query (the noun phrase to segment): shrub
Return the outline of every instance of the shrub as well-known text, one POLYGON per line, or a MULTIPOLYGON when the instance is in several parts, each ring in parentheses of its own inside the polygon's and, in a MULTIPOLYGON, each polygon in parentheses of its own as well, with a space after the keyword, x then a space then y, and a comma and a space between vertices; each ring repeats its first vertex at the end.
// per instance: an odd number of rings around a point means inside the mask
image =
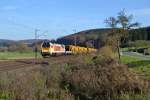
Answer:
POLYGON ((53 65, 36 65, 39 67, 34 69, 28 70, 27 71, 25 70, 21 71, 7 72, 0 73, 0 100, 2 99, 3 100, 74 100, 74 96, 66 89, 62 89, 60 88, 61 76, 61 71, 65 68, 61 66, 64 64, 55 64, 53 65))
POLYGON ((149 47, 150 45, 150 41, 140 40, 136 40, 138 41, 132 41, 128 42, 128 47, 135 47, 136 49, 142 47, 149 47))
POLYGON ((111 58, 105 58, 105 56, 100 55, 96 57, 93 57, 93 64, 88 64, 83 61, 77 59, 77 60, 69 64, 70 68, 70 70, 62 73, 63 78, 62 82, 62 86, 67 86, 71 93, 75 95, 77 99, 79 96, 80 100, 84 99, 85 100, 97 100, 101 99, 103 100, 118 96, 126 92, 132 92, 136 94, 143 92, 145 88, 143 84, 145 82, 143 81, 137 77, 137 75, 132 73, 128 70, 127 66, 119 63, 115 60, 111 58))
POLYGON ((101 47, 103 48, 99 49, 99 54, 102 56, 111 58, 115 58, 116 57, 115 54, 110 46, 104 46, 106 47, 101 47))
POLYGON ((146 55, 150 55, 150 48, 148 48, 148 49, 144 51, 145 56, 146 55))
POLYGON ((17 51, 22 52, 31 51, 31 50, 30 46, 29 48, 27 44, 23 43, 15 43, 17 44, 13 44, 8 47, 8 51, 14 52, 17 51))

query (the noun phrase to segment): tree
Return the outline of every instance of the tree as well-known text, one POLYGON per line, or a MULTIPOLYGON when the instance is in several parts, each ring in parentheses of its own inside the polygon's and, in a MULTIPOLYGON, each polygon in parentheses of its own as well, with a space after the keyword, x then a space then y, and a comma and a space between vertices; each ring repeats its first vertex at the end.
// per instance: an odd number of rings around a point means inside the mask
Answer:
POLYGON ((108 26, 112 29, 111 32, 110 37, 107 39, 110 40, 114 43, 111 44, 117 48, 117 49, 119 60, 121 56, 120 53, 120 49, 121 39, 123 42, 128 35, 128 31, 133 28, 136 27, 140 26, 139 25, 139 23, 137 22, 132 23, 133 17, 133 15, 127 15, 123 9, 122 11, 118 13, 117 17, 110 17, 105 20, 105 22, 107 25, 108 26))
POLYGON ((106 19, 105 22, 106 23, 108 27, 110 27, 114 30, 116 28, 117 28, 118 21, 117 20, 115 17, 110 17, 106 19))

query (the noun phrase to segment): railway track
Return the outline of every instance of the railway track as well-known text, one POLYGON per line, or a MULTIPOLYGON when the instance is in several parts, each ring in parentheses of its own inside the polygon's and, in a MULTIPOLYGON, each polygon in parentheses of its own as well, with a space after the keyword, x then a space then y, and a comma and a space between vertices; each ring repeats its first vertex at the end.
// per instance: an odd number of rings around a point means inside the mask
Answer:
POLYGON ((0 72, 4 72, 16 70, 26 68, 30 68, 34 67, 34 68, 38 66, 39 65, 50 65, 59 63, 63 62, 68 61, 75 58, 75 56, 59 56, 61 57, 56 57, 46 58, 42 59, 42 58, 36 60, 34 59, 21 59, 5 61, 0 61, 0 72))

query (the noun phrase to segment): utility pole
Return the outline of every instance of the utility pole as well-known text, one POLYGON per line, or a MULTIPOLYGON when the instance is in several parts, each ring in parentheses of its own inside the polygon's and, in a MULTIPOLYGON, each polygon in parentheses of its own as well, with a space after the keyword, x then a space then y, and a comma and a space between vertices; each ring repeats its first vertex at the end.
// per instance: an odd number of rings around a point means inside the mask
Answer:
POLYGON ((35 62, 37 59, 37 54, 38 50, 37 43, 38 42, 37 39, 38 39, 37 32, 40 30, 36 29, 35 30, 35 62))
POLYGON ((35 63, 36 63, 38 56, 38 38, 42 36, 47 36, 45 34, 49 31, 46 31, 40 35, 39 36, 38 31, 41 31, 37 29, 35 29, 35 63))

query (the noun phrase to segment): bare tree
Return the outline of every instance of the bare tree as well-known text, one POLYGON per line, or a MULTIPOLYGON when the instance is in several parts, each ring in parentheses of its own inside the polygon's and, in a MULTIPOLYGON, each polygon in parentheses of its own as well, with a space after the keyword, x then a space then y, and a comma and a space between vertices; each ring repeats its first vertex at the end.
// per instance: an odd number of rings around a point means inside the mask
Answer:
POLYGON ((116 30, 117 28, 118 23, 119 23, 117 18, 115 17, 110 17, 106 19, 105 22, 107 26, 111 28, 111 32, 109 34, 107 38, 107 44, 112 46, 113 48, 117 48, 118 54, 119 60, 120 58, 120 50, 119 46, 120 48, 119 44, 120 38, 120 34, 118 34, 116 30))
POLYGON ((115 41, 115 46, 116 44, 119 60, 121 56, 120 53, 120 49, 121 39, 125 40, 124 39, 128 36, 128 31, 133 28, 136 27, 138 27, 140 24, 137 22, 132 23, 133 17, 133 15, 127 15, 123 9, 122 11, 118 13, 117 17, 110 17, 105 20, 105 22, 111 29, 112 27, 111 38, 109 39, 114 39, 111 41, 115 41))
POLYGON ((107 26, 113 28, 111 29, 117 28, 118 20, 114 17, 110 17, 106 19, 105 22, 107 25, 107 26))

